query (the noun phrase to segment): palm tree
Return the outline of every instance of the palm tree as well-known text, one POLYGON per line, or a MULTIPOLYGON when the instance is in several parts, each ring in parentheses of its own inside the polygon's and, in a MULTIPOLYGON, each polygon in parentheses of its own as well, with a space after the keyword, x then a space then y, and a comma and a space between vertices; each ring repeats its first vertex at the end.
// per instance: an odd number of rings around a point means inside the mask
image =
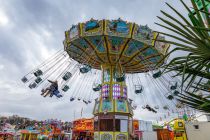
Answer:
POLYGON ((176 52, 181 51, 187 54, 184 56, 180 56, 176 57, 169 61, 170 62, 161 66, 163 68, 163 72, 167 73, 168 72, 175 71, 176 75, 173 76, 182 76, 182 81, 181 88, 183 92, 178 96, 178 100, 192 107, 206 112, 210 112, 210 101, 208 97, 202 97, 194 94, 194 92, 198 90, 202 90, 209 93, 210 91, 210 30, 210 14, 208 10, 210 10, 210 0, 200 0, 196 2, 192 0, 191 1, 193 8, 194 9, 190 9, 182 0, 180 0, 183 5, 189 13, 189 19, 185 18, 182 14, 173 7, 170 4, 166 3, 171 10, 176 13, 180 20, 165 12, 161 11, 165 18, 157 16, 164 24, 158 23, 154 23, 156 24, 174 33, 175 34, 170 34, 162 32, 158 32, 173 39, 171 40, 164 40, 156 39, 157 41, 169 43, 177 46, 171 50, 163 59, 167 58, 167 57, 176 52), (198 7, 198 3, 204 7, 202 8, 198 7), (207 19, 205 22, 203 18, 207 19))

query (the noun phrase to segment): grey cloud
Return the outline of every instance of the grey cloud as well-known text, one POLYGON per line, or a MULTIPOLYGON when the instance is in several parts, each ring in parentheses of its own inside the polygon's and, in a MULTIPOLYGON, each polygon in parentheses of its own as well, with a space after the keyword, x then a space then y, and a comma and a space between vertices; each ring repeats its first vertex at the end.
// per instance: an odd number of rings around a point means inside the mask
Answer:
MULTIPOLYGON (((30 90, 21 83, 19 82, 21 77, 45 59, 51 54, 63 48, 62 42, 64 38, 64 31, 70 28, 71 25, 86 21, 93 17, 96 19, 115 19, 121 17, 122 19, 144 25, 147 24, 153 29, 160 30, 158 26, 154 25, 154 21, 157 21, 156 15, 160 15, 159 9, 164 9, 169 12, 163 1, 153 0, 105 0, 63 0, 59 1, 55 0, 12 0, 8 1, 4 0, 0 0, 0 12, 3 11, 9 20, 8 26, 0 26, 0 65, 5 66, 0 71, 0 114, 16 114, 38 119, 57 118, 66 120, 70 120, 74 119, 74 110, 76 110, 76 117, 80 117, 81 108, 83 108, 83 117, 87 116, 91 118, 93 103, 87 106, 83 103, 79 102, 69 102, 69 97, 74 93, 70 92, 65 95, 63 99, 48 98, 46 99, 40 96, 40 89, 30 90)), ((139 106, 135 113, 136 113, 135 117, 142 118, 155 119, 154 114, 144 110, 139 106)), ((183 8, 176 0, 167 0, 174 5, 182 12, 183 8)), ((142 99, 132 93, 129 93, 131 98, 135 98, 137 103, 141 106, 142 99)), ((149 102, 157 102, 154 98, 154 94, 148 93, 149 102)), ((156 93, 155 88, 154 87, 149 89, 145 87, 145 91, 156 93)), ((92 84, 87 86, 91 88, 92 84)), ((93 98, 98 96, 94 94, 93 98)), ((158 94, 155 97, 157 98, 158 94)))

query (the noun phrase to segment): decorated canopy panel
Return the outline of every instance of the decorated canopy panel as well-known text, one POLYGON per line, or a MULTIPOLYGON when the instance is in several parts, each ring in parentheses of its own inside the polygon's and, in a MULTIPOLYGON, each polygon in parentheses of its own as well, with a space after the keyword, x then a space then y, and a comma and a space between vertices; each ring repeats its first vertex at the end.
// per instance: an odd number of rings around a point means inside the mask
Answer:
POLYGON ((91 20, 84 23, 80 23, 77 25, 72 26, 69 30, 65 32, 66 37, 64 41, 64 46, 70 57, 82 64, 86 64, 92 66, 93 68, 100 69, 101 64, 108 64, 115 65, 120 64, 124 68, 126 73, 140 72, 144 72, 154 68, 155 64, 161 61, 163 57, 167 52, 169 45, 162 42, 155 41, 156 37, 160 40, 164 40, 164 37, 153 31, 147 26, 138 25, 134 23, 127 22, 120 19, 116 20, 95 20, 91 19, 91 20))

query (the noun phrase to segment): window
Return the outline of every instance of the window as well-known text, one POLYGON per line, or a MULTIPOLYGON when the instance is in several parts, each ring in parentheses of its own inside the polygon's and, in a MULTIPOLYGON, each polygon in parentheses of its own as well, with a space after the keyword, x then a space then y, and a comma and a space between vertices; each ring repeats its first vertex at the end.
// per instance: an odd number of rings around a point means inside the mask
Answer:
POLYGON ((113 127, 114 129, 113 124, 113 119, 101 119, 100 122, 100 131, 114 131, 114 130, 113 127))
POLYGON ((120 123, 121 128, 120 126, 120 132, 127 132, 128 130, 128 120, 121 120, 120 123))
POLYGON ((116 131, 123 132, 127 132, 128 130, 128 120, 124 120, 116 119, 115 122, 115 127, 116 131))

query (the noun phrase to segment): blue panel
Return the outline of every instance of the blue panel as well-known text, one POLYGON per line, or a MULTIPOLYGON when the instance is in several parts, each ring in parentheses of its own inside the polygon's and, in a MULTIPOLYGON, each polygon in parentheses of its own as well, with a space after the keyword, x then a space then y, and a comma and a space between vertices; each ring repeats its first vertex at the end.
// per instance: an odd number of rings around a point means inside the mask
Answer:
POLYGON ((99 25, 97 21, 88 21, 85 25, 85 31, 88 31, 99 27, 99 25))
POLYGON ((138 50, 144 47, 144 43, 135 41, 130 42, 128 43, 128 47, 125 53, 125 55, 130 56, 137 52, 138 52, 138 50))
POLYGON ((105 52, 104 39, 103 38, 99 36, 94 36, 96 37, 88 37, 88 38, 91 42, 91 44, 93 44, 99 52, 105 52))
POLYGON ((110 30, 113 31, 121 33, 128 33, 128 29, 129 30, 126 23, 127 22, 121 21, 117 20, 119 21, 112 21, 109 26, 110 30))
POLYGON ((74 52, 79 53, 77 54, 82 54, 82 51, 78 48, 73 45, 72 45, 68 48, 74 52))
POLYGON ((159 56, 155 56, 157 57, 153 57, 148 60, 153 63, 158 63, 156 62, 160 61, 161 57, 159 56))
POLYGON ((84 39, 80 39, 78 40, 74 43, 84 48, 85 49, 89 47, 89 46, 85 40, 84 39))
POLYGON ((156 50, 152 48, 147 48, 143 53, 145 58, 146 57, 153 55, 158 54, 157 50, 156 50))
POLYGON ((119 51, 121 46, 123 45, 124 41, 123 39, 119 37, 116 37, 112 36, 114 37, 109 37, 108 39, 111 46, 111 51, 116 52, 118 52, 119 51))

